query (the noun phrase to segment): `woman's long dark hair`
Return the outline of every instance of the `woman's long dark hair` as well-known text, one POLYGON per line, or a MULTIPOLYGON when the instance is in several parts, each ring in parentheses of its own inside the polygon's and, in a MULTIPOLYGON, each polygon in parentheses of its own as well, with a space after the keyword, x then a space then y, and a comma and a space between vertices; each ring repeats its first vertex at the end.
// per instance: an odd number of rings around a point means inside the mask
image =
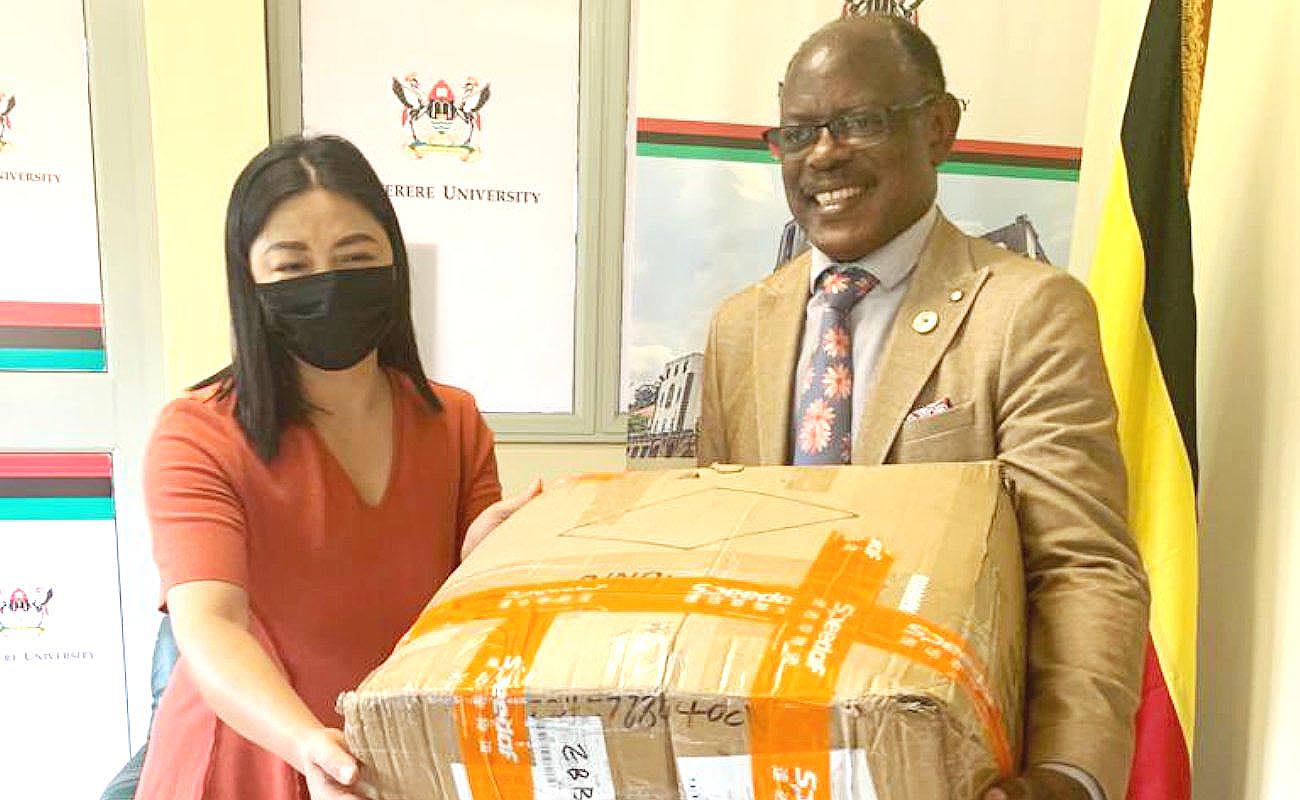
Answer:
POLYGON ((415 339, 410 307, 410 281, 407 254, 396 214, 379 178, 361 152, 350 142, 338 136, 291 137, 274 143, 251 160, 235 182, 228 205, 225 238, 228 293, 234 338, 233 361, 229 366, 192 388, 218 385, 218 397, 235 396, 235 417, 259 457, 268 462, 278 454, 281 433, 288 425, 304 421, 310 408, 300 389, 296 365, 285 346, 269 326, 256 295, 249 260, 251 246, 275 208, 290 197, 313 188, 327 189, 362 205, 382 224, 392 245, 395 287, 393 323, 377 348, 379 364, 406 374, 432 411, 442 409, 424 374, 415 339))

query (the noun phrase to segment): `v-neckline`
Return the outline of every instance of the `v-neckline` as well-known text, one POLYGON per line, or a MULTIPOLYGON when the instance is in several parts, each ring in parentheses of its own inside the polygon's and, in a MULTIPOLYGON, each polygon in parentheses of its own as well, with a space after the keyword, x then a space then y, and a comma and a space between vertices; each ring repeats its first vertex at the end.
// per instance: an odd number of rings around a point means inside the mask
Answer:
POLYGON ((331 467, 348 486, 355 501, 363 510, 372 511, 382 509, 387 503, 397 482, 400 459, 401 433, 400 429, 401 415, 399 408, 399 381, 385 368, 384 374, 389 383, 391 403, 390 421, 392 442, 387 480, 383 490, 376 502, 372 504, 365 499, 350 475, 321 433, 312 422, 308 421, 306 425, 314 441, 331 467))

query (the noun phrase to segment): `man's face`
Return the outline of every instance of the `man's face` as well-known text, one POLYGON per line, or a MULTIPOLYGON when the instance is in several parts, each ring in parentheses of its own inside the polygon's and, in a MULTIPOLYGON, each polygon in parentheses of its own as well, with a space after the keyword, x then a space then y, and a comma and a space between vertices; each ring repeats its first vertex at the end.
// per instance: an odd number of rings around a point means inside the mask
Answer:
MULTIPOLYGON (((955 128, 945 97, 920 109, 895 115, 889 138, 876 146, 860 148, 838 142, 823 128, 815 144, 781 162, 787 200, 793 214, 813 245, 836 261, 853 261, 873 252, 914 223, 933 203, 937 186, 936 167, 946 157, 955 128)), ((821 43, 803 53, 789 71, 781 96, 781 125, 819 123, 847 114, 912 103, 930 92, 905 64, 896 47, 886 39, 874 44, 821 43)))

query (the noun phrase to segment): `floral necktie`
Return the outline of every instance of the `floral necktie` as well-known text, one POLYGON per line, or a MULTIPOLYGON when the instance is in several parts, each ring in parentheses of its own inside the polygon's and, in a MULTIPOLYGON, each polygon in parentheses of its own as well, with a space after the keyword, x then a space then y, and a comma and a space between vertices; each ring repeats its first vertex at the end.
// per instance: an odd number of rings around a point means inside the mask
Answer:
POLYGON ((815 349, 808 365, 798 379, 792 426, 794 465, 822 465, 847 464, 851 461, 852 439, 851 430, 853 383, 852 332, 847 322, 851 309, 879 284, 873 275, 859 268, 832 267, 821 274, 814 302, 822 306, 815 349))

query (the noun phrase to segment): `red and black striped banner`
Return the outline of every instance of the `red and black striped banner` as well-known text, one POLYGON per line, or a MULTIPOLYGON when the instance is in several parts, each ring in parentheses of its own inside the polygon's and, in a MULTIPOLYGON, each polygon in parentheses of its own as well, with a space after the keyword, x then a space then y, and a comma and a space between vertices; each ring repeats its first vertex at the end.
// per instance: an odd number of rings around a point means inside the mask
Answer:
POLYGON ((115 515, 112 464, 111 456, 106 453, 10 453, 0 453, 0 520, 76 520, 113 519, 115 515))
MULTIPOLYGON (((713 160, 776 164, 777 160, 769 152, 762 138, 763 126, 699 121, 641 118, 637 121, 637 155, 646 157, 713 160)), ((949 160, 939 169, 942 173, 1068 181, 1078 181, 1082 153, 1079 148, 981 140, 957 140, 949 160)))
POLYGON ((105 346, 102 306, 95 304, 54 303, 0 301, 0 371, 103 371, 105 367, 105 346))

